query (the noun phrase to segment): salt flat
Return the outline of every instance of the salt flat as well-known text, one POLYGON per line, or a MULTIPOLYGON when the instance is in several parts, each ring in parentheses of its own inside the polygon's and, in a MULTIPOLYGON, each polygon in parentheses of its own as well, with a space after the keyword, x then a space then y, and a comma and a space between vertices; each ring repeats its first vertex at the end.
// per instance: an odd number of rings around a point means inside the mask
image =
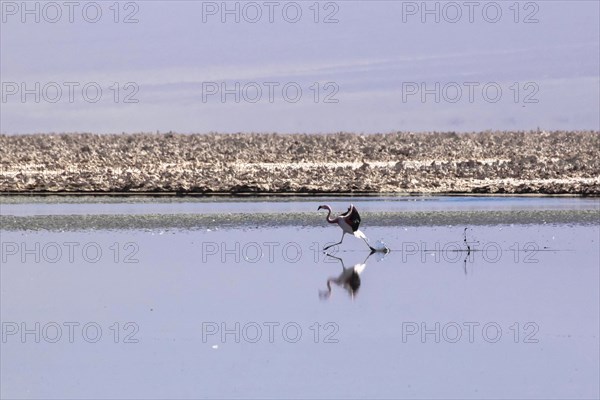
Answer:
POLYGON ((600 195, 600 162, 597 156, 600 140, 600 132, 533 131, 529 132, 431 133, 397 133, 365 135, 348 133, 315 135, 297 134, 133 134, 111 135, 75 134, 0 135, 0 154, 3 160, 0 175, 0 192, 9 193, 159 193, 200 194, 223 193, 277 193, 281 194, 336 193, 520 193, 600 195))

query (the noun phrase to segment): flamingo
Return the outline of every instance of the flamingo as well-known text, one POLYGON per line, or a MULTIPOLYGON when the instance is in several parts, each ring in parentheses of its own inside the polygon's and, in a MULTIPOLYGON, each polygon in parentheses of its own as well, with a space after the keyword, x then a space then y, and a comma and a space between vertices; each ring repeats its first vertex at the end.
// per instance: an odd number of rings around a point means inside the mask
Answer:
POLYGON ((333 246, 341 244, 343 241, 345 234, 351 234, 358 238, 363 239, 371 251, 372 252, 377 251, 369 243, 367 237, 358 229, 361 221, 360 216, 356 208, 353 204, 351 204, 346 213, 340 215, 334 218, 331 218, 332 208, 328 205, 322 205, 318 207, 318 210, 325 209, 329 211, 326 219, 328 223, 337 223, 343 231, 341 240, 337 243, 327 246, 323 249, 324 251, 333 246))
POLYGON ((361 280, 360 275, 366 267, 366 263, 368 259, 373 253, 372 251, 362 263, 355 264, 350 268, 346 268, 342 259, 338 257, 328 254, 326 255, 340 261, 343 269, 341 274, 337 277, 330 277, 327 281, 327 291, 319 291, 319 297, 322 299, 328 299, 331 295, 332 291, 331 282, 345 289, 353 300, 361 284, 361 280))

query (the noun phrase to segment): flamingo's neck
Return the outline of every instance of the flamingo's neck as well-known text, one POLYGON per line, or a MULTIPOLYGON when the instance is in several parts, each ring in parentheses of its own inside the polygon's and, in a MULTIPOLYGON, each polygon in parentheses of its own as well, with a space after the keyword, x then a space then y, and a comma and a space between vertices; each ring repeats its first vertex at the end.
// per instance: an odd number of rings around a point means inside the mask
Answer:
POLYGON ((332 209, 328 206, 324 207, 328 210, 327 221, 327 222, 332 223, 337 223, 337 218, 331 218, 332 209))
POLYGON ((327 288, 329 293, 331 293, 332 289, 331 288, 331 280, 333 279, 328 279, 327 282, 327 288))

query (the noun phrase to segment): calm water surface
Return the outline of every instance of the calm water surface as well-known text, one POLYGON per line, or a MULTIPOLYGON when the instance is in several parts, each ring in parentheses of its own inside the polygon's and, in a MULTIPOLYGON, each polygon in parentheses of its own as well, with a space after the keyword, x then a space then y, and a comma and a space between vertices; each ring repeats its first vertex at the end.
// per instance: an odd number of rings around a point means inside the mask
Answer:
POLYGON ((7 398, 590 398, 599 397, 599 287, 600 241, 599 200, 572 198, 412 197, 295 198, 281 199, 16 198, 1 198, 2 245, 1 288, 2 352, 1 395, 7 398), (370 254, 364 242, 349 236, 327 256, 320 249, 340 239, 341 229, 326 223, 317 206, 326 202, 340 212, 352 201, 363 215, 361 228, 373 243, 384 243, 392 252, 370 254))

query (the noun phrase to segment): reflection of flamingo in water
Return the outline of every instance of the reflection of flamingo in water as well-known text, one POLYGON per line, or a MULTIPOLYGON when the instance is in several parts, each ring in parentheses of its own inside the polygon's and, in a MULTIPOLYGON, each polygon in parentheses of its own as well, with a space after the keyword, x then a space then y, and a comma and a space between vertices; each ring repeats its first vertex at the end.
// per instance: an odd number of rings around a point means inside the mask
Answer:
POLYGON ((342 243, 346 233, 351 234, 358 238, 363 239, 373 253, 377 250, 369 244, 367 237, 358 229, 361 221, 360 215, 355 207, 351 204, 346 213, 342 214, 335 218, 331 218, 332 208, 328 205, 320 205, 317 210, 324 209, 328 210, 328 214, 326 218, 327 222, 332 223, 336 223, 339 225, 343 232, 340 242, 327 246, 322 250, 326 250, 331 247, 342 243))
POLYGON ((361 264, 359 263, 350 268, 346 268, 342 259, 338 257, 329 254, 325 254, 340 261, 343 269, 342 273, 337 277, 330 277, 327 281, 327 291, 319 291, 319 297, 322 299, 328 299, 332 294, 331 282, 347 290, 350 296, 354 299, 361 284, 360 274, 363 272, 366 267, 367 260, 373 253, 372 251, 361 264))

